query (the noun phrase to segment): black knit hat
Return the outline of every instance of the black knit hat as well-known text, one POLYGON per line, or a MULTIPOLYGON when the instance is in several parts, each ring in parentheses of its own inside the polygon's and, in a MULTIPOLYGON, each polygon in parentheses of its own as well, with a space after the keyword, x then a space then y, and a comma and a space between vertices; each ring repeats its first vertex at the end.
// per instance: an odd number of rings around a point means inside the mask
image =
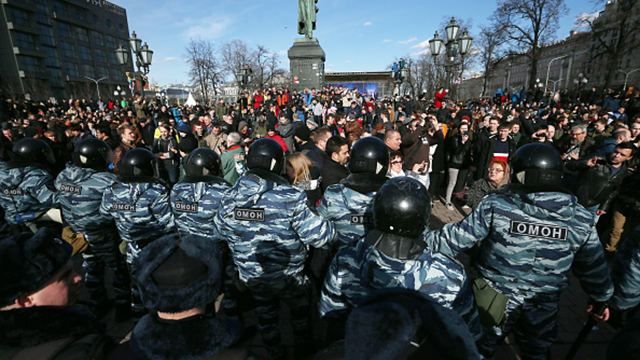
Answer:
POLYGON ((68 243, 58 238, 48 229, 42 228, 36 234, 25 233, 0 240, 0 307, 8 305, 19 297, 31 294, 42 288, 71 258, 72 248, 68 243))
POLYGON ((221 263, 219 259, 220 254, 215 244, 208 239, 186 234, 170 234, 153 241, 143 249, 134 264, 136 281, 139 285, 142 301, 146 308, 153 311, 178 312, 187 310, 213 302, 220 293, 221 283, 221 263))

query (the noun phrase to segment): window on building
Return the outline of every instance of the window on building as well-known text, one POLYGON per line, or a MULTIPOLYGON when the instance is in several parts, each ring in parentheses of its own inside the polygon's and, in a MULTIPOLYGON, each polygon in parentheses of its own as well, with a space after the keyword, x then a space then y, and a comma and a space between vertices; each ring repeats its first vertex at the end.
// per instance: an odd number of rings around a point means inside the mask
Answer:
POLYGON ((76 27, 75 30, 76 39, 82 42, 88 43, 87 42, 89 41, 88 37, 88 33, 86 29, 80 27, 76 27))
POLYGON ((114 52, 118 47, 118 46, 116 43, 115 38, 109 35, 104 35, 104 41, 105 39, 104 46, 109 50, 113 49, 114 52))
POLYGON ((62 73, 60 69, 54 69, 50 68, 48 72, 49 72, 49 81, 52 86, 63 86, 63 80, 62 73))
POLYGON ((7 11, 8 20, 18 26, 26 26, 30 25, 30 20, 29 13, 23 10, 15 8, 9 7, 4 7, 7 11))
POLYGON ((35 20, 40 23, 49 24, 50 22, 49 10, 46 4, 44 3, 37 3, 36 5, 35 20))
POLYGON ((36 51, 36 45, 35 40, 33 35, 25 33, 13 31, 13 39, 14 45, 21 49, 27 50, 31 50, 36 51))
POLYGON ((41 49, 44 56, 44 60, 45 66, 50 67, 55 67, 59 68, 60 67, 60 63, 56 49, 51 47, 43 46, 41 49))
POLYGON ((63 56, 67 58, 76 58, 75 50, 73 45, 72 44, 67 42, 62 42, 59 47, 61 50, 63 56))
POLYGON ((105 64, 107 63, 107 59, 103 50, 101 49, 94 49, 93 52, 93 59, 95 63, 100 64, 105 64))
POLYGON ((94 70, 96 70, 96 75, 98 78, 103 77, 109 77, 109 69, 104 67, 98 67, 94 70))
POLYGON ((27 75, 35 73, 39 71, 40 67, 40 62, 38 58, 29 56, 22 55, 18 55, 17 57, 20 70, 24 71, 27 75))
POLYGON ((92 66, 88 64, 85 64, 81 65, 81 72, 82 76, 92 77, 93 78, 95 77, 94 70, 92 66))
POLYGON ((51 27, 47 25, 43 24, 38 24, 39 33, 39 37, 40 43, 44 45, 55 46, 55 41, 53 36, 53 32, 51 27))
POLYGON ((65 63, 64 68, 64 69, 66 73, 69 77, 74 77, 76 78, 80 76, 79 73, 78 65, 73 63, 65 63))
POLYGON ((94 31, 91 32, 91 37, 92 45, 95 46, 101 47, 105 45, 104 44, 103 36, 101 33, 94 31))
POLYGON ((78 46, 78 55, 80 59, 84 62, 91 61, 91 58, 89 48, 85 46, 78 46))
POLYGON ((59 37, 63 39, 68 41, 72 39, 73 38, 72 34, 71 27, 69 24, 61 22, 57 22, 56 25, 56 30, 58 34, 59 37))

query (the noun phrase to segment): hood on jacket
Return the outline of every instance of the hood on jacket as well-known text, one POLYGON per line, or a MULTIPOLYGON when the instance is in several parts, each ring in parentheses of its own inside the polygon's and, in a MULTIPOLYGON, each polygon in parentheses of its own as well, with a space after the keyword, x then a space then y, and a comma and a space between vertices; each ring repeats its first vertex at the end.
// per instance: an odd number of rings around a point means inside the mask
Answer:
POLYGON ((519 206, 524 212, 536 218, 543 219, 547 218, 551 220, 563 221, 567 221, 571 219, 575 216, 578 204, 578 200, 575 196, 561 190, 540 192, 539 191, 529 192, 519 191, 517 187, 511 186, 505 187, 505 195, 513 198, 513 201, 520 203, 519 206))

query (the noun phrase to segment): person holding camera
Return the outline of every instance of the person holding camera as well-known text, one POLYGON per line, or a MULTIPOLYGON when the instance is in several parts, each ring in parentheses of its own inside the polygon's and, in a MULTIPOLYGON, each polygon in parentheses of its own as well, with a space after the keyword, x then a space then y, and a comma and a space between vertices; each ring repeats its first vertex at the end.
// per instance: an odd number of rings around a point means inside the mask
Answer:
POLYGON ((448 182, 445 195, 445 205, 449 211, 455 209, 451 203, 451 197, 454 192, 458 193, 464 190, 465 181, 467 177, 468 171, 471 165, 471 159, 472 143, 470 135, 468 122, 463 121, 457 129, 451 132, 451 135, 446 140, 446 152, 448 168, 448 182))
POLYGON ((427 188, 429 185, 429 178, 428 174, 430 159, 430 144, 427 135, 426 129, 422 124, 420 119, 408 118, 403 126, 399 129, 401 136, 401 140, 400 149, 404 157, 403 168, 404 172, 415 171, 419 174, 419 179, 427 188), (423 164, 417 168, 415 168, 416 164, 423 164))

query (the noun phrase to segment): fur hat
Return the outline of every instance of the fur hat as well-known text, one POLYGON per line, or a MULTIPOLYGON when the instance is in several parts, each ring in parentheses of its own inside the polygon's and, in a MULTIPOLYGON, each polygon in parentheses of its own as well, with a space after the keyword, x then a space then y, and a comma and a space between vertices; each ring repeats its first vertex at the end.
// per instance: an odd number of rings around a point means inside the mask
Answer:
POLYGON ((350 313, 346 323, 344 355, 348 359, 387 359, 410 358, 451 359, 480 359, 475 342, 466 324, 458 314, 424 297, 415 291, 402 289, 385 289, 375 291, 350 313), (412 342, 420 344, 417 348, 412 342))
POLYGON ((28 295, 42 288, 71 258, 72 249, 69 244, 58 238, 48 229, 43 228, 34 234, 25 233, 0 240, 0 307, 8 305, 21 296, 28 295))
POLYGON ((220 254, 215 244, 207 239, 187 234, 170 234, 153 241, 143 249, 134 264, 134 275, 139 286, 143 304, 147 309, 155 311, 177 312, 212 303, 220 293, 221 281, 221 263, 219 259, 220 254))

